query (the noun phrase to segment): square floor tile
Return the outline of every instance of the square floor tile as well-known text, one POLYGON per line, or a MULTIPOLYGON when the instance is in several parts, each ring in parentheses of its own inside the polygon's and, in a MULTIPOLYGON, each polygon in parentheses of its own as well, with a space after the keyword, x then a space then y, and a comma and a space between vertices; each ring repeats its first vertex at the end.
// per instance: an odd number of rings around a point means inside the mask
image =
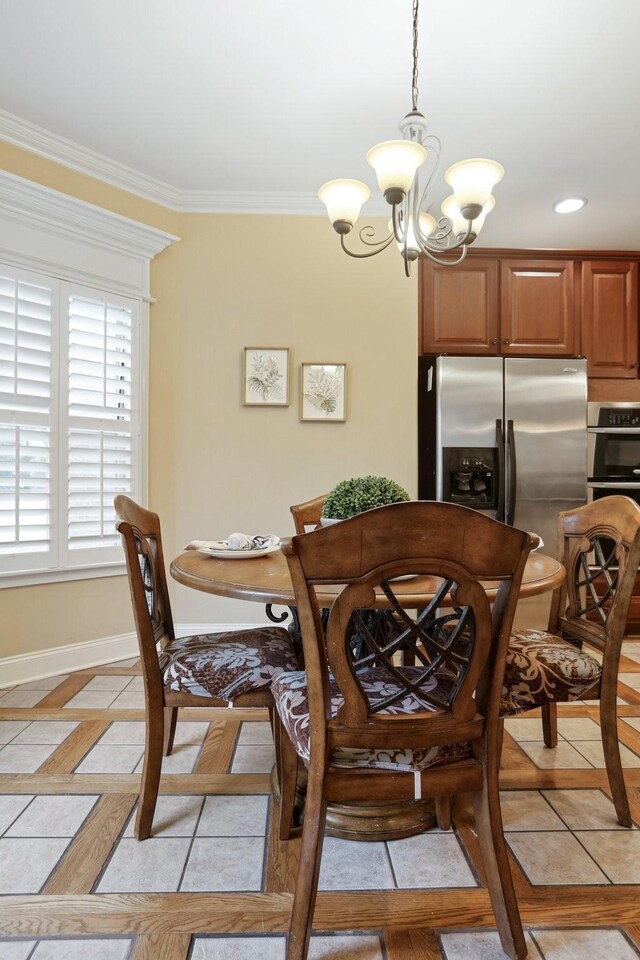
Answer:
POLYGON ((56 675, 54 676, 30 681, 19 685, 19 689, 24 690, 29 690, 50 691, 56 688, 62 682, 67 679, 67 675, 56 675))
POLYGON ((0 748, 0 773, 34 773, 51 755, 56 749, 56 745, 18 745, 10 744, 0 748))
POLYGON ((619 681, 625 685, 635 690, 640 692, 640 673, 625 673, 627 672, 619 674, 619 681))
POLYGON ((268 721, 247 721, 242 723, 238 740, 238 745, 273 744, 273 736, 271 726, 268 721))
POLYGON ((101 675, 93 677, 82 689, 82 692, 114 692, 114 696, 124 690, 130 682, 132 678, 130 676, 114 675, 101 675))
POLYGON ((538 742, 523 742, 519 744, 521 748, 539 769, 562 769, 593 768, 588 760, 571 745, 565 741, 559 741, 557 747, 553 748, 546 747, 543 741, 538 742))
POLYGON ((123 668, 134 667, 138 665, 140 660, 139 656, 135 656, 133 657, 113 662, 107 665, 113 667, 123 668))
POLYGON ((601 739, 601 732, 599 724, 589 717, 569 717, 565 718, 559 717, 557 725, 559 735, 569 741, 596 740, 601 739))
MULTIPOLYGON (((497 931, 484 931, 480 932, 462 932, 442 933, 440 937, 445 960, 504 960, 505 955, 502 949, 499 936, 497 931)), ((542 960, 542 956, 533 942, 530 935, 525 930, 525 939, 528 949, 528 960, 542 960)))
POLYGON ((389 842, 388 847, 398 886, 404 888, 472 887, 478 885, 455 834, 447 833, 426 833, 413 837, 389 842))
POLYGON ((4 833, 24 810, 33 799, 33 796, 19 795, 0 795, 0 835, 4 833))
POLYGON ((535 885, 570 884, 608 884, 608 879, 573 835, 568 832, 530 832, 528 833, 507 833, 506 838, 508 843, 531 883, 535 885))
POLYGON ((230 773, 270 773, 275 762, 275 752, 273 744, 261 744, 257 745, 251 745, 237 746, 234 756, 230 773))
MULTIPOLYGON (((605 768, 605 762, 602 741, 599 740, 595 741, 576 741, 574 745, 577 750, 596 768, 605 768)), ((623 744, 619 744, 622 768, 636 768, 640 767, 640 757, 623 744)))
POLYGON ((263 838, 245 837, 207 837, 194 840, 180 889, 184 891, 261 891, 262 879, 265 842, 263 838))
POLYGON ((15 744, 60 744, 79 726, 79 721, 34 721, 24 730, 15 737, 11 743, 15 744))
POLYGON ((518 831, 541 830, 566 830, 566 826, 539 791, 515 791, 501 791, 500 800, 503 824, 504 830, 518 831))
POLYGON ((327 836, 324 841, 320 871, 319 890, 347 890, 390 889, 396 887, 385 843, 351 841, 327 836))
POLYGON ((507 718, 504 722, 505 731, 517 742, 528 741, 540 741, 542 738, 542 722, 540 718, 507 718))
POLYGON ((105 745, 97 744, 88 753, 75 769, 75 773, 133 773, 143 752, 141 745, 121 744, 109 744, 105 745))
POLYGON ((96 889, 97 893, 120 892, 177 892, 191 841, 187 838, 178 838, 160 837, 148 839, 142 842, 133 839, 125 838, 120 841, 96 889))
POLYGON ((379 936, 372 935, 347 935, 343 934, 329 935, 316 934, 311 937, 308 956, 310 960, 383 960, 383 953, 379 936))
POLYGON ((70 841, 69 839, 49 838, 1 838, 0 843, 0 894, 33 894, 38 893, 64 852, 70 841))
POLYGON ((544 796, 571 830, 590 830, 615 829, 624 830, 628 829, 618 824, 613 803, 600 789, 555 789, 542 791, 544 796))
POLYGON ((268 796, 242 795, 207 796, 197 831, 198 836, 265 836, 267 831, 267 819, 269 800, 268 796))
POLYGON ((128 938, 73 939, 40 940, 31 960, 127 960, 130 955, 132 941, 128 938))
POLYGON ((24 690, 17 687, 2 695, 0 690, 0 708, 18 707, 19 708, 28 708, 34 706, 47 695, 47 691, 39 690, 24 690))
POLYGON ((0 744, 7 744, 30 725, 31 721, 0 721, 0 744))
POLYGON ((615 929, 572 929, 559 930, 535 930, 531 931, 544 954, 545 960, 584 960, 589 957, 598 960, 638 960, 639 955, 620 931, 615 929))
POLYGON ((186 746, 195 745, 201 745, 209 729, 209 722, 203 721, 183 721, 179 718, 177 723, 174 740, 174 747, 182 745, 186 746))
POLYGON ((81 690, 63 705, 63 709, 92 709, 96 710, 108 708, 117 695, 117 691, 105 691, 95 690, 91 691, 81 690))
POLYGON ((37 796, 21 816, 14 822, 5 835, 11 837, 73 837, 80 828, 98 800, 98 796, 78 795, 48 795, 37 796))
POLYGON ((616 884, 640 884, 640 832, 627 830, 620 831, 578 831, 575 835, 588 851, 611 881, 616 884))
MULTIPOLYGON (((179 836, 193 837, 202 807, 204 798, 198 795, 194 796, 170 795, 159 795, 157 802, 153 820, 152 837, 160 836, 164 837, 179 836)), ((135 809, 123 834, 126 838, 134 836, 135 809)))
POLYGON ((621 719, 626 723, 636 730, 640 731, 640 717, 626 717, 621 719))
POLYGON ((115 744, 138 744, 144 746, 145 740, 145 721, 113 721, 98 742, 100 745, 115 744))
POLYGON ((110 705, 109 709, 136 709, 145 710, 145 698, 143 693, 134 691, 132 693, 126 690, 117 696, 110 705))
POLYGON ((31 956, 31 952, 36 943, 34 940, 28 941, 21 940, 17 941, 0 940, 0 960, 27 960, 31 956))
POLYGON ((282 936, 250 936, 222 937, 215 936, 211 937, 194 937, 190 960, 258 960, 285 960, 286 946, 286 938, 282 936))
MULTIPOLYGON (((187 746, 174 743, 174 747, 171 754, 162 758, 162 774, 181 774, 193 772, 194 767, 198 759, 201 748, 200 746, 187 746)), ((137 773, 142 772, 143 764, 142 758, 133 771, 137 773)))
POLYGON ((126 692, 137 692, 144 693, 144 679, 140 674, 129 679, 129 681, 125 688, 126 692))

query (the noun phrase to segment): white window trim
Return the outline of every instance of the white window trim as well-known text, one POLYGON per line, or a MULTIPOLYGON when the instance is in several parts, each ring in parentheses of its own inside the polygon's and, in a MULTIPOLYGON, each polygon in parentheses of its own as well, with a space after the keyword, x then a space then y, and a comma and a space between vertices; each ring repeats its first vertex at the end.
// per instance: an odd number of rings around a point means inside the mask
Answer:
MULTIPOLYGON (((106 294, 121 295, 139 301, 140 359, 139 374, 140 444, 140 498, 146 504, 148 485, 148 401, 150 260, 179 238, 173 235, 84 202, 0 170, 0 260, 16 268, 50 276, 55 279, 94 288, 106 294)), ((122 562, 84 563, 74 567, 35 570, 0 575, 0 589, 26 585, 122 575, 125 571, 124 556, 122 562)))

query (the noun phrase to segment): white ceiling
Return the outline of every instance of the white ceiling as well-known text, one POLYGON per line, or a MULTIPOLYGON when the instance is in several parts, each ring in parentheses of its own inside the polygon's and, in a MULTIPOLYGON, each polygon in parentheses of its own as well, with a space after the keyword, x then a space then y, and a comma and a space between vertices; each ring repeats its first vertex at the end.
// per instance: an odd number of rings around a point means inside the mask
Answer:
MULTIPOLYGON (((0 137, 182 209, 243 210, 323 213, 314 195, 323 180, 349 175, 376 185, 364 154, 373 143, 398 136, 397 123, 410 108, 411 0, 105 0, 3 0, 0 37, 0 137)), ((441 169, 433 195, 438 206, 447 191, 440 176, 453 161, 479 155, 499 160, 507 170, 480 240, 481 245, 640 249, 640 3, 636 0, 422 0, 420 16, 419 106, 442 143, 441 169), (588 197, 584 211, 562 217, 552 212, 552 202, 571 194, 588 197)))

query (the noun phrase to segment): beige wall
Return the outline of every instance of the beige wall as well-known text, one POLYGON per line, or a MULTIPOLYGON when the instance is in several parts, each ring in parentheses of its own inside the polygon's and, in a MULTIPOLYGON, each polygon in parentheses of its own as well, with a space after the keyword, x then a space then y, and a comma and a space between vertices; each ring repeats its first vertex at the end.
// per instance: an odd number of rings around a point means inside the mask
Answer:
MULTIPOLYGON (((171 232, 183 238, 153 261, 150 351, 150 420, 149 505, 161 514, 167 560, 192 538, 216 539, 233 531, 290 533, 292 528, 288 506, 326 491, 342 478, 367 473, 383 473, 417 493, 416 425, 417 280, 404 278, 400 259, 390 250, 369 261, 354 261, 343 255, 325 217, 179 215, 9 146, 0 143, 0 168, 171 232), (347 423, 299 423, 299 364, 303 361, 346 361, 348 377, 347 423), (289 346, 291 405, 287 408, 243 407, 240 399, 243 346, 289 346)), ((125 578, 115 578, 3 590, 0 657, 127 632, 133 629, 125 578)), ((177 586, 172 590, 176 623, 246 622, 264 618, 261 606, 212 597, 177 586)))

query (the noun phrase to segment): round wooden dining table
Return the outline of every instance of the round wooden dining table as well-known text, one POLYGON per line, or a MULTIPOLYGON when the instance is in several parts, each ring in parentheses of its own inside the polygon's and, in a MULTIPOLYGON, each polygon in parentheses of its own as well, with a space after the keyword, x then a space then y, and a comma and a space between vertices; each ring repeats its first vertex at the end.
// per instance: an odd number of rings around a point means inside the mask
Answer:
MULTIPOLYGON (((271 605, 295 606, 295 598, 286 559, 280 549, 266 556, 238 560, 216 558, 191 548, 173 559, 170 568, 171 576, 178 582, 191 588, 215 595, 264 603, 269 611, 271 605)), ((329 835, 350 839, 367 841, 397 839, 419 833, 435 825, 433 800, 422 799, 417 801, 370 805, 360 803, 348 805, 328 805, 326 830, 329 835)), ((520 599, 551 591, 564 581, 565 569, 556 559, 534 551, 528 557, 519 594, 520 599)), ((415 577, 394 581, 394 590, 405 608, 425 608, 434 595, 441 581, 436 577, 415 577)), ((342 588, 338 585, 323 585, 315 588, 321 607, 329 608, 342 588)), ((489 598, 495 597, 500 583, 488 581, 483 584, 489 598)), ((381 591, 376 597, 376 606, 382 609, 390 605, 381 591)), ((272 779, 274 793, 280 793, 275 775, 272 779)))

